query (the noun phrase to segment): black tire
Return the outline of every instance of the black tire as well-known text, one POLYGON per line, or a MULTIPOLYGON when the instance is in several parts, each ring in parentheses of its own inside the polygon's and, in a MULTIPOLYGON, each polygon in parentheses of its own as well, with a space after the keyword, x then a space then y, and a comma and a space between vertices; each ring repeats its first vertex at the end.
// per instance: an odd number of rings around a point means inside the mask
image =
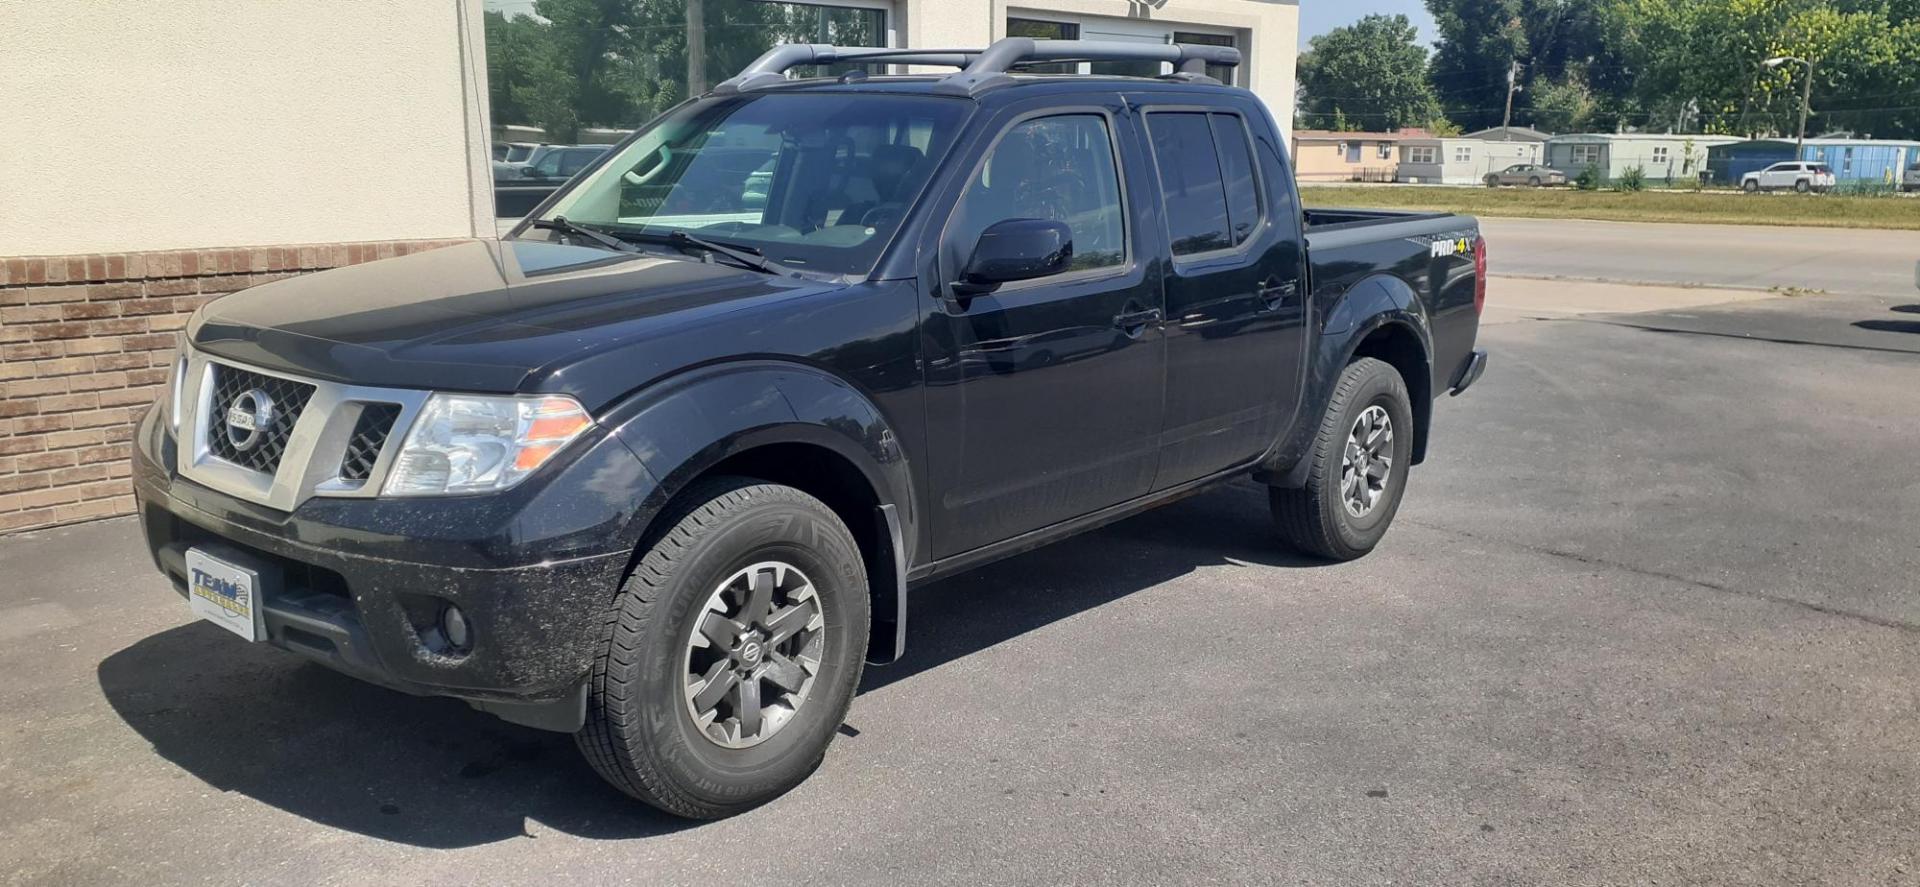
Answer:
POLYGON ((1528 181, 1529 186, 1535 188, 1541 187, 1542 181, 1537 177, 1530 177, 1528 181))
POLYGON ((1489 174, 1483 180, 1486 186, 1490 188, 1494 188, 1499 186, 1499 179, 1497 175, 1493 174, 1489 174))
POLYGON ((1393 519, 1405 488, 1412 451, 1414 428, 1409 395, 1403 379, 1391 365, 1373 358, 1359 358, 1347 366, 1338 379, 1307 458, 1311 460, 1305 486, 1299 489, 1269 488, 1270 509, 1282 540, 1301 552, 1336 561, 1347 561, 1366 555, 1382 540, 1393 519), (1342 488, 1342 456, 1351 429, 1368 407, 1382 406, 1393 426, 1392 461, 1378 501, 1361 517, 1348 511, 1342 488))
POLYGON ((1760 189, 1759 181, 1750 179, 1743 182, 1742 187, 1745 192, 1750 193, 1757 193, 1760 189))
POLYGON ((733 815, 771 801, 801 783, 817 768, 846 715, 861 677, 869 634, 868 584, 858 545, 844 523, 824 503, 797 489, 743 478, 717 478, 696 484, 682 499, 686 506, 661 518, 666 529, 644 553, 608 611, 602 652, 591 671, 586 723, 575 741, 596 772, 623 792, 673 814, 706 820, 733 815), (721 584, 750 565, 772 560, 797 566, 813 584, 820 605, 824 646, 813 682, 789 719, 754 746, 733 749, 711 739, 695 722, 686 697, 688 653, 697 618, 721 584))
POLYGON ((1794 186, 1794 190, 1799 193, 1808 193, 1811 189, 1811 184, 1807 179, 1797 180, 1794 186))

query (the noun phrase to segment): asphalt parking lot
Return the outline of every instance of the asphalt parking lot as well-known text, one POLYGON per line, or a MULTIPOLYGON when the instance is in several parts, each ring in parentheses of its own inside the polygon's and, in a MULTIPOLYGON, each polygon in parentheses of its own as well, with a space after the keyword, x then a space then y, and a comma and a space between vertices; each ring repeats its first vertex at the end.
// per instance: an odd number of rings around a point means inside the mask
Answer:
MULTIPOLYGON (((1293 558, 1270 542, 1263 496, 1251 486, 1226 488, 924 589, 915 598, 909 659, 872 672, 824 768, 789 797, 732 821, 688 825, 624 800, 578 761, 567 737, 513 727, 449 701, 403 698, 194 623, 149 565, 124 519, 0 540, 0 741, 0 876, 22 883, 934 883, 1334 884, 1905 883, 1920 881, 1920 535, 1920 408, 1920 290, 1867 286, 1809 296, 1614 287, 1633 314, 1512 308, 1481 332, 1494 363, 1473 392, 1440 402, 1430 462, 1417 470, 1395 529, 1371 558, 1333 567, 1293 558)), ((1527 305, 1549 283, 1503 278, 1493 304, 1527 305)))

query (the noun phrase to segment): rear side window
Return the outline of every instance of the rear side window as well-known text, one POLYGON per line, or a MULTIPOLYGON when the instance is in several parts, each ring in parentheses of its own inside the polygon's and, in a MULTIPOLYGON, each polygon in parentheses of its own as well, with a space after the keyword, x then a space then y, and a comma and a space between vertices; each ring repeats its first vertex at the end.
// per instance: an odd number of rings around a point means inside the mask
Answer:
POLYGON ((1261 216, 1261 196, 1254 170, 1253 150, 1242 119, 1236 114, 1193 112, 1151 112, 1147 117, 1168 223, 1173 254, 1182 256, 1229 248, 1243 244, 1258 226, 1261 216))
POLYGON ((1211 113, 1210 118, 1227 195, 1229 220, 1233 245, 1238 246, 1252 234, 1260 220, 1260 191, 1254 174, 1252 148, 1242 119, 1236 115, 1211 113))
POLYGON ((569 176, 574 175, 601 155, 605 151, 588 149, 590 150, 578 150, 565 152, 560 161, 559 168, 559 174, 569 176))

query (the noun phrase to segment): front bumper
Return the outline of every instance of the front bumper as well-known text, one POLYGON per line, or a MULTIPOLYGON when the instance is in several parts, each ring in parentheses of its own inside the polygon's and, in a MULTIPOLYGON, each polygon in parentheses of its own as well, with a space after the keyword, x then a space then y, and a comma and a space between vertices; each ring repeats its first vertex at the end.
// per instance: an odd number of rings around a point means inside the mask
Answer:
POLYGON ((192 548, 260 569, 267 642, 350 675, 406 693, 456 697, 511 721, 552 730, 575 731, 584 716, 584 679, 600 644, 604 613, 630 562, 635 509, 652 484, 629 451, 610 435, 594 443, 539 488, 486 497, 433 500, 312 499, 286 514, 193 483, 170 472, 172 441, 149 415, 136 435, 133 477, 143 531, 155 564, 185 596, 185 553, 192 548), (472 641, 466 650, 454 651, 432 630, 445 606, 459 606, 471 627, 472 641), (625 476, 633 488, 615 496, 608 487, 566 495, 580 471, 601 481, 625 476))

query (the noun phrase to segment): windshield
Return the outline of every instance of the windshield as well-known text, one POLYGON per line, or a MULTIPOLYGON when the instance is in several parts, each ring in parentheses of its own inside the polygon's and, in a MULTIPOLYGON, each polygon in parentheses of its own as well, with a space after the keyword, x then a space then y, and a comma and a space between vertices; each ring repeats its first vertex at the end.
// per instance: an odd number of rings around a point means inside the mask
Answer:
POLYGON ((755 248, 781 265, 836 274, 859 274, 869 270, 965 120, 970 104, 936 97, 791 93, 737 96, 701 101, 673 111, 567 193, 545 215, 619 234, 685 231, 716 241, 755 248))

